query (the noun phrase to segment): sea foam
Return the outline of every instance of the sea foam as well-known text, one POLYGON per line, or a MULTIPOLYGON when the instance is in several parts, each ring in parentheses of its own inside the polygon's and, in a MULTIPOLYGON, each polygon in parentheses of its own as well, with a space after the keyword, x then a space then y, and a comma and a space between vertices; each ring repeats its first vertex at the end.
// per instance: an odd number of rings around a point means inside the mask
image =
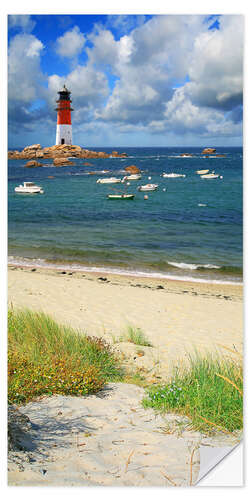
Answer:
POLYGON ((168 261, 168 263, 169 265, 183 269, 186 269, 193 270, 205 268, 206 269, 219 269, 222 267, 212 264, 195 264, 180 262, 172 262, 168 261))

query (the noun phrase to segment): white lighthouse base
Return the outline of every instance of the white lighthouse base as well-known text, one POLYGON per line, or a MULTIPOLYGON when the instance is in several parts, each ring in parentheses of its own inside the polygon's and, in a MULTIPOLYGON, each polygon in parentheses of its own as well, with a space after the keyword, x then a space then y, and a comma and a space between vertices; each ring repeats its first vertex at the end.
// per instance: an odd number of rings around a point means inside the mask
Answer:
POLYGON ((66 124, 57 124, 56 137, 56 145, 66 144, 67 145, 72 145, 72 125, 66 124))

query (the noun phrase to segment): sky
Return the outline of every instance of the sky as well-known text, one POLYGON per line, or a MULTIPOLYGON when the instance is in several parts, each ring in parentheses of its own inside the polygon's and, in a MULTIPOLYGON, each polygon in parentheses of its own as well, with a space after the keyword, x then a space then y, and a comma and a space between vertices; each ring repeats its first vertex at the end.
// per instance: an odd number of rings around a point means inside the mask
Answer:
POLYGON ((40 143, 43 147, 55 144, 56 134, 56 102, 58 90, 65 84, 71 90, 73 143, 88 148, 103 147, 186 146, 213 147, 242 145, 243 54, 244 19, 242 15, 62 15, 13 15, 8 15, 8 140, 10 149, 40 143))

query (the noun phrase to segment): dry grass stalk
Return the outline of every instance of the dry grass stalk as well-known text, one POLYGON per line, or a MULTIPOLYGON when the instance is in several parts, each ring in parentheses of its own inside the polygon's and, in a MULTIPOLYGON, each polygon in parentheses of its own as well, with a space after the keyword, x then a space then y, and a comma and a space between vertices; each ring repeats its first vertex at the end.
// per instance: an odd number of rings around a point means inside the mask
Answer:
POLYGON ((238 377, 236 378, 239 378, 243 384, 243 378, 240 373, 239 371, 236 376, 238 377))
POLYGON ((243 393, 237 385, 232 381, 226 377, 220 374, 216 373, 215 375, 223 379, 236 388, 237 390, 241 395, 242 397, 243 395, 243 393))
POLYGON ((194 448, 193 449, 191 453, 190 460, 190 486, 192 486, 193 482, 193 459, 194 453, 197 448, 196 447, 194 448))
POLYGON ((197 415, 197 416, 210 425, 217 427, 217 428, 226 434, 230 434, 231 433, 227 431, 222 427, 216 424, 215 423, 208 420, 206 418, 199 415, 197 415))
POLYGON ((161 470, 161 474, 174 486, 177 486, 177 484, 169 477, 162 471, 161 470))
POLYGON ((126 462, 125 469, 125 473, 126 473, 128 469, 128 465, 130 464, 131 458, 135 451, 136 450, 132 450, 130 453, 126 462))
POLYGON ((218 345, 223 348, 229 351, 234 354, 239 356, 239 357, 243 358, 243 355, 237 351, 230 348, 222 344, 218 343, 217 345, 218 345))

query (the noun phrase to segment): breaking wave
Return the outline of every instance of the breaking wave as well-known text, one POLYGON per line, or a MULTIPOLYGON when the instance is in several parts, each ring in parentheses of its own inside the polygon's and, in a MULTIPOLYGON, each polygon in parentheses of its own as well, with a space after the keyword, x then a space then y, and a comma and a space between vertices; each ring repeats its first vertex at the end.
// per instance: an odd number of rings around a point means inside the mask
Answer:
POLYGON ((200 269, 219 269, 222 267, 220 266, 219 266, 211 264, 195 264, 187 263, 179 262, 181 263, 176 262, 172 262, 168 261, 168 263, 169 265, 183 269, 195 270, 200 269))

